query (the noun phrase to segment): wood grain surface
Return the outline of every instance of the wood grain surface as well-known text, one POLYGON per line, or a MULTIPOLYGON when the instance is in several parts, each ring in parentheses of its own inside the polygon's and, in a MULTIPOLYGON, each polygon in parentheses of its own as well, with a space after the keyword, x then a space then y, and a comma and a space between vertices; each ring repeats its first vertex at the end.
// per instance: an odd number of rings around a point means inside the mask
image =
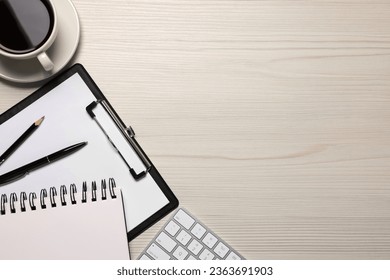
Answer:
MULTIPOLYGON (((182 1, 74 0, 82 25, 82 35, 79 49, 73 61, 83 64, 126 123, 132 125, 142 146, 179 199, 182 206, 194 214, 248 259, 390 259, 390 2, 385 0, 301 1, 278 0, 274 1, 182 1)), ((20 86, 0 80, 0 112, 4 111, 31 93, 38 85, 20 86)), ((165 219, 130 243, 131 255, 135 259, 161 226, 165 219)))

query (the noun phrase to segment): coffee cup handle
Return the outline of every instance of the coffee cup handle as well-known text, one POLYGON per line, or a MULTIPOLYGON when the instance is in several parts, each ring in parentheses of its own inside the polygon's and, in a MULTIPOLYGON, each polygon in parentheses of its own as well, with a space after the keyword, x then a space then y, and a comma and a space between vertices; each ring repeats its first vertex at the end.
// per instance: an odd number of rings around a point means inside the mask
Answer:
POLYGON ((54 64, 51 60, 46 53, 47 52, 41 52, 37 57, 42 66, 45 70, 45 71, 49 72, 49 71, 53 70, 54 66, 54 64))

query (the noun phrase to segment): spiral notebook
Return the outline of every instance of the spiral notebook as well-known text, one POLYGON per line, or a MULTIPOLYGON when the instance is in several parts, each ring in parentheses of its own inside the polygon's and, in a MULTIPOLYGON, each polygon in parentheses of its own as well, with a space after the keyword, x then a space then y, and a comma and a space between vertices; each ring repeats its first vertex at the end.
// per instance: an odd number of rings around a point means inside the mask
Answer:
POLYGON ((121 189, 115 189, 115 181, 110 179, 107 186, 105 179, 101 181, 100 186, 93 181, 89 186, 85 181, 81 187, 73 184, 68 186, 52 187, 48 189, 41 189, 40 192, 0 194, 0 259, 36 259, 43 260, 48 259, 83 260, 112 259, 121 260, 130 258, 126 233, 126 228, 121 189))

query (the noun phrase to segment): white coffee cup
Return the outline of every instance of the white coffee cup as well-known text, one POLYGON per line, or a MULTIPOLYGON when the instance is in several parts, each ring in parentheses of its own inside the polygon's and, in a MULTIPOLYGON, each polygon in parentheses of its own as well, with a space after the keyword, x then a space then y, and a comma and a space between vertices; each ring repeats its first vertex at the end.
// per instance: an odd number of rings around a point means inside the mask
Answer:
MULTIPOLYGON (((39 6, 40 2, 47 10, 50 22, 50 26, 44 39, 33 49, 24 51, 16 51, 7 47, 0 42, 0 55, 13 59, 19 60, 23 60, 37 58, 44 69, 49 72, 54 69, 54 64, 47 54, 46 52, 55 41, 58 31, 58 20, 55 8, 51 0, 5 0, 0 9, 4 9, 4 14, 11 10, 14 17, 20 17, 19 25, 20 27, 20 22, 25 23, 25 28, 30 30, 31 34, 35 32, 33 26, 29 27, 27 23, 28 21, 28 12, 25 7, 27 4, 31 5, 35 3, 43 12, 43 8, 39 6)), ((1 15, 4 18, 3 10, 1 15)), ((24 34, 29 32, 20 32, 24 34)), ((11 33, 9 37, 13 37, 11 33)), ((31 15, 30 19, 34 17, 31 15)), ((1 33, 6 31, 0 31, 1 33)))

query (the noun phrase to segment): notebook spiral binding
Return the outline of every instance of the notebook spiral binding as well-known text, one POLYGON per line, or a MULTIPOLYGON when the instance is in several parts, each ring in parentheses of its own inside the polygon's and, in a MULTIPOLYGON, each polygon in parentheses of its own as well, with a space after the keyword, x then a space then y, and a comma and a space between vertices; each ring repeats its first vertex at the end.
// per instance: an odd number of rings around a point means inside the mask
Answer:
MULTIPOLYGON (((69 187, 69 197, 68 194, 68 188, 64 185, 60 186, 59 191, 59 196, 56 188, 52 186, 49 190, 49 199, 47 199, 48 193, 47 189, 41 189, 39 199, 40 205, 40 209, 46 209, 49 205, 53 208, 61 206, 73 205, 79 203, 87 203, 87 191, 88 189, 87 182, 83 182, 81 190, 81 201, 77 201, 75 194, 77 193, 77 188, 75 184, 71 184, 69 187)), ((34 191, 27 196, 26 192, 21 192, 19 196, 14 192, 9 195, 9 200, 7 194, 2 194, 0 198, 0 215, 7 215, 7 208, 9 208, 11 214, 18 212, 18 206, 16 206, 19 198, 20 212, 25 212, 28 208, 26 203, 28 198, 28 204, 32 212, 38 209, 35 202, 37 195, 34 191), (8 201, 9 203, 9 207, 7 207, 8 201)), ((102 179, 100 186, 100 192, 99 199, 103 200, 107 200, 107 183, 105 179, 102 179)), ((108 181, 109 196, 113 199, 117 198, 115 191, 116 185, 114 178, 110 178, 108 181)), ((94 202, 98 200, 97 187, 96 181, 93 181, 91 185, 91 202, 94 202)))

